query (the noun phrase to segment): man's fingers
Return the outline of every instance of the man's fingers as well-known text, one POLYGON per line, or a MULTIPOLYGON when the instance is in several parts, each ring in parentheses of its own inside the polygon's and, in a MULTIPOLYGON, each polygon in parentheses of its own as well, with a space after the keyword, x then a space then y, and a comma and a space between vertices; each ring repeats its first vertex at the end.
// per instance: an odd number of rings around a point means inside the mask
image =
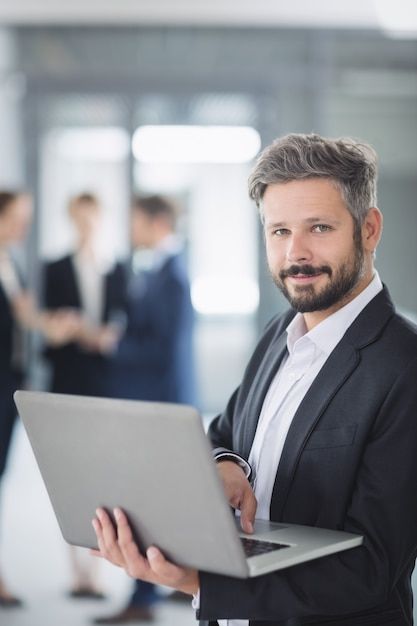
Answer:
POLYGON ((146 581, 171 586, 192 594, 198 593, 199 585, 198 571, 188 568, 182 568, 166 560, 160 550, 155 547, 149 547, 146 557, 141 554, 135 540, 127 518, 121 509, 117 508, 113 511, 116 522, 116 530, 111 519, 104 509, 96 509, 97 516, 92 522, 97 538, 99 551, 91 549, 90 553, 95 556, 102 556, 114 564, 121 566, 131 576, 146 581))
POLYGON ((126 516, 124 512, 119 508, 115 508, 113 511, 117 526, 117 534, 119 542, 122 540, 124 542, 129 542, 133 540, 133 536, 126 516))
POLYGON ((110 559, 110 555, 108 551, 103 537, 103 533, 102 529, 101 524, 98 518, 94 518, 92 521, 92 525, 96 534, 98 547, 98 550, 91 550, 90 552, 94 554, 95 553, 99 556, 110 560, 115 564, 119 564, 114 561, 114 559, 110 559))
POLYGON ((249 486, 245 491, 242 498, 240 510, 241 510, 241 526, 245 533, 253 533, 253 524, 255 517, 257 506, 257 502, 252 490, 249 486))
POLYGON ((256 498, 244 472, 240 466, 232 461, 227 460, 218 462, 218 470, 221 477, 226 495, 230 505, 235 509, 241 510, 241 525, 244 532, 253 533, 253 526, 257 505, 256 498))
POLYGON ((102 536, 105 543, 107 546, 113 545, 116 539, 116 533, 112 522, 107 512, 103 509, 99 508, 96 512, 97 517, 100 523, 102 536))
POLYGON ((117 525, 117 540, 120 547, 122 553, 130 558, 135 557, 140 554, 137 546, 132 534, 132 532, 126 516, 122 510, 118 508, 114 510, 114 513, 117 525))
POLYGON ((112 522, 109 516, 104 509, 99 508, 96 512, 97 518, 93 522, 93 526, 97 536, 99 550, 104 556, 116 565, 123 566, 123 558, 118 545, 116 533, 112 522))
POLYGON ((149 572, 149 566, 146 560, 141 554, 135 541, 129 524, 126 516, 122 510, 118 508, 114 509, 114 513, 117 525, 117 540, 119 548, 125 564, 125 569, 130 576, 138 578, 142 577, 149 572))

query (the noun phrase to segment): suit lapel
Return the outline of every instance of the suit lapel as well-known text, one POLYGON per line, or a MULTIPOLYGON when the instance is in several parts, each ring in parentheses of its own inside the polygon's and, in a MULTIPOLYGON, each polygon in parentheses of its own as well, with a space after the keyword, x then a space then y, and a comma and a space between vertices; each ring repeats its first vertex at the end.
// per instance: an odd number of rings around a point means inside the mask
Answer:
POLYGON ((359 354, 351 345, 342 343, 333 351, 315 379, 296 412, 289 430, 279 465, 271 499, 271 513, 274 519, 280 519, 283 511, 290 486, 300 455, 309 435, 316 425, 328 405, 338 390, 356 367, 359 361, 359 354))
POLYGON ((249 403, 247 411, 247 419, 242 420, 244 427, 240 435, 239 448, 243 457, 248 458, 251 449, 263 403, 268 390, 273 379, 286 352, 287 346, 287 334, 283 331, 272 343, 255 375, 251 389, 252 396, 249 403))
POLYGON ((102 276, 103 284, 103 288, 104 292, 102 298, 102 308, 100 321, 103 323, 107 322, 112 313, 116 312, 120 309, 120 305, 116 298, 115 293, 117 286, 116 281, 120 280, 120 278, 117 274, 115 265, 113 270, 106 273, 102 276))
POLYGON ((334 396, 360 362, 359 349, 374 341, 394 312, 393 305, 385 288, 365 308, 349 328, 343 338, 333 351, 320 371, 304 398, 295 414, 287 436, 277 472, 271 500, 271 514, 273 519, 280 520, 283 512, 293 476, 303 448, 309 436, 334 396))
POLYGON ((68 273, 64 283, 68 301, 75 308, 81 309, 82 307, 81 297, 73 257, 67 257, 65 264, 65 272, 68 273))

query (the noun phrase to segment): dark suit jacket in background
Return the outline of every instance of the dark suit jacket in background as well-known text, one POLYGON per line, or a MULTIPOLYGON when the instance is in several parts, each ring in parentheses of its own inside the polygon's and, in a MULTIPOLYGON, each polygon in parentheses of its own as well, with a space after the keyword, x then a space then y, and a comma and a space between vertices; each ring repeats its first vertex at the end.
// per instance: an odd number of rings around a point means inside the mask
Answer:
POLYGON ((113 362, 114 367, 112 378, 114 393, 117 397, 142 400, 187 403, 195 403, 194 367, 192 342, 193 332, 193 310, 190 297, 190 289, 181 254, 176 254, 168 257, 160 268, 155 271, 147 272, 133 280, 130 291, 127 320, 127 328, 113 362))
POLYGON ((7 457, 16 416, 16 410, 13 399, 13 392, 22 385, 23 371, 15 367, 12 362, 13 352, 13 343, 14 327, 15 323, 9 301, 5 293, 1 283, 0 284, 0 476, 2 475, 6 465, 7 457))
MULTIPOLYGON (((201 620, 249 618, 252 626, 295 626, 302 624, 358 626, 366 624, 400 626, 412 624, 412 596, 410 582, 417 551, 417 333, 414 327, 396 314, 385 288, 365 308, 349 328, 326 362, 297 410, 288 433, 276 477, 269 514, 273 521, 298 523, 364 534, 364 546, 257 578, 242 580, 202 573, 200 615, 201 620)), ((248 366, 241 386, 233 395, 225 412, 213 422, 210 434, 214 447, 225 447, 248 458, 265 395, 286 351, 286 327, 293 316, 292 312, 272 321, 258 345, 248 366)))
MULTIPOLYGON (((48 347, 44 353, 52 368, 52 376, 51 391, 58 393, 65 393, 85 395, 104 396, 111 396, 110 387, 110 358, 85 351, 74 342, 60 347, 48 347)), ((44 306, 51 311, 66 307, 79 310, 82 308, 81 299, 72 257, 66 256, 61 259, 45 265, 44 276, 44 306)), ((104 303, 102 319, 103 323, 118 315, 126 308, 126 284, 124 268, 117 263, 110 272, 105 275, 104 292, 104 303)))

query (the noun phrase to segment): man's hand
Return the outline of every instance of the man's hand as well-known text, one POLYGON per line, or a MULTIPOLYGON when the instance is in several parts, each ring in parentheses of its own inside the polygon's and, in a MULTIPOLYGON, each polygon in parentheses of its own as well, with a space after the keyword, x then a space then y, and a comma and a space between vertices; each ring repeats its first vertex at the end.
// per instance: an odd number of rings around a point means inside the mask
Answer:
POLYGON ((219 460, 217 466, 229 504, 235 509, 241 510, 241 526, 243 531, 247 533, 253 533, 253 524, 255 517, 257 506, 257 502, 250 484, 247 479, 243 470, 237 463, 227 460, 219 460))
POLYGON ((98 551, 92 550, 93 555, 102 557, 109 561, 113 564, 123 568, 129 576, 153 583, 168 586, 193 596, 199 591, 199 576, 196 570, 189 568, 181 568, 166 560, 160 551, 154 546, 148 548, 145 556, 140 553, 137 545, 134 540, 126 516, 121 509, 115 509, 114 514, 116 521, 116 529, 108 515, 103 509, 97 509, 96 516, 92 522, 97 537, 99 549, 98 551))

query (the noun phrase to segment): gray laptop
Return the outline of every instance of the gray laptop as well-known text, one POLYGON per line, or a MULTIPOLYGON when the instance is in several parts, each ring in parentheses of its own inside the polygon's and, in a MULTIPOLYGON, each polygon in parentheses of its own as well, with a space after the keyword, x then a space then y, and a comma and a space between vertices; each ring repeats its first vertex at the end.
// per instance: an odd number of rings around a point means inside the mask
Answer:
POLYGON ((288 524, 274 524, 261 520, 255 521, 255 534, 248 536, 241 532, 225 497, 201 420, 196 410, 190 406, 84 397, 37 392, 16 391, 15 397, 16 404, 30 441, 60 527, 65 540, 71 544, 87 547, 96 547, 96 539, 91 524, 97 507, 101 506, 111 512, 116 505, 125 510, 134 530, 135 537, 142 549, 156 544, 172 562, 207 571, 243 578, 262 574, 361 545, 363 537, 342 532, 288 524))

